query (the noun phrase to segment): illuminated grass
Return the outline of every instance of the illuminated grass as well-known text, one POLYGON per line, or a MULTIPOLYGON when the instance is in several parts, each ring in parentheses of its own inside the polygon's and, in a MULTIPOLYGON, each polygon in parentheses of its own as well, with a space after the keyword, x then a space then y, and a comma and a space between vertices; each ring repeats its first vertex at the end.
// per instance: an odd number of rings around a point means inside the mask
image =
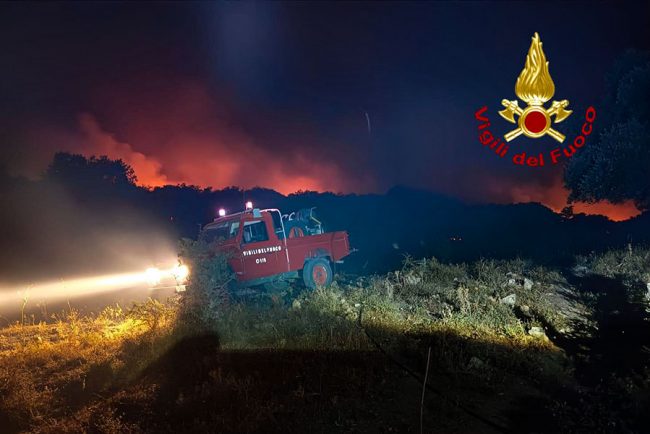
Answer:
POLYGON ((434 317, 425 307, 415 305, 413 299, 408 303, 395 297, 389 298, 366 287, 334 287, 303 294, 289 306, 275 305, 269 308, 261 308, 249 305, 235 305, 217 323, 223 349, 252 350, 266 349, 334 351, 338 350, 377 351, 358 324, 359 314, 362 309, 362 325, 387 351, 419 358, 423 356, 427 347, 431 346, 438 367, 448 372, 467 372, 473 358, 481 360, 486 370, 490 370, 496 382, 509 371, 535 379, 546 379, 554 384, 570 382, 570 367, 563 353, 547 339, 541 339, 529 335, 524 324, 498 302, 473 313, 451 312, 443 318, 434 317))
POLYGON ((60 315, 57 323, 26 326, 14 325, 2 330, 0 336, 0 400, 1 406, 18 428, 42 423, 65 414, 71 408, 70 394, 84 396, 97 393, 132 378, 152 360, 171 346, 177 311, 175 304, 166 305, 153 301, 137 305, 129 311, 111 307, 106 309, 97 317, 80 317, 74 309, 60 315))
MULTIPOLYGON (((192 270, 203 270, 205 275, 194 275, 181 302, 160 303, 153 301, 137 305, 130 309, 108 308, 95 317, 81 317, 72 309, 53 325, 13 326, 0 331, 0 406, 16 430, 65 431, 137 431, 143 429, 135 420, 123 420, 122 403, 127 402, 138 409, 135 413, 158 410, 149 408, 160 392, 157 377, 149 371, 183 340, 209 332, 218 336, 218 351, 251 354, 372 354, 371 359, 381 363, 390 364, 367 337, 364 329, 390 354, 413 367, 422 366, 428 346, 432 348, 432 365, 438 375, 449 375, 461 382, 479 382, 485 387, 517 381, 559 384, 570 381, 570 370, 563 354, 549 341, 528 335, 529 320, 518 319, 511 308, 499 302, 499 298, 513 291, 533 308, 543 312, 545 280, 557 277, 537 269, 536 286, 529 291, 502 286, 506 275, 512 268, 518 273, 528 272, 522 262, 509 264, 486 261, 473 265, 446 266, 433 260, 408 263, 398 272, 309 292, 298 288, 290 288, 290 294, 274 294, 257 303, 225 303, 207 300, 215 291, 201 292, 198 284, 220 289, 225 277, 222 259, 205 264, 194 264, 192 270), (362 311, 362 329, 358 322, 362 311)), ((245 405, 254 407, 262 404, 250 399, 252 383, 249 377, 223 377, 218 366, 209 375, 221 387, 243 396, 245 405)), ((356 382, 360 371, 356 368, 347 372, 342 366, 341 376, 356 382)), ((182 406, 186 395, 172 396, 170 406, 182 406)), ((253 424, 264 424, 265 413, 259 413, 247 423, 253 424)), ((215 355, 213 348, 204 355, 215 355)))

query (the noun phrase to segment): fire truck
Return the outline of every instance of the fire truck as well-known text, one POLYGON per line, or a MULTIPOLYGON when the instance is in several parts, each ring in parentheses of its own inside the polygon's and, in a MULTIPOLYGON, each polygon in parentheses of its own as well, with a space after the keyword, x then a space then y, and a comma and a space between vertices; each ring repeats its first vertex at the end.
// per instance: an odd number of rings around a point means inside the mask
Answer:
POLYGON ((307 288, 326 287, 332 282, 334 264, 341 263, 343 259, 351 253, 347 231, 326 232, 316 216, 313 208, 304 209, 288 214, 283 214, 277 209, 263 209, 253 208, 252 203, 247 202, 245 211, 228 215, 223 209, 219 209, 219 217, 203 227, 200 237, 215 246, 216 251, 227 256, 229 265, 236 277, 237 286, 241 288, 252 287, 260 285, 271 286, 302 278, 307 288))

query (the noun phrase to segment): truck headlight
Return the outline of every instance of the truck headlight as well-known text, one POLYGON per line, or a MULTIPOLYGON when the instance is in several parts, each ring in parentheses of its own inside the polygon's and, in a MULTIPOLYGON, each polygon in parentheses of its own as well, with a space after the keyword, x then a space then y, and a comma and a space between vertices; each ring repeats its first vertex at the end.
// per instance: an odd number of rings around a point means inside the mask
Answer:
POLYGON ((185 265, 181 264, 174 267, 171 271, 171 273, 178 283, 184 283, 189 275, 189 268, 185 265))
POLYGON ((160 270, 157 268, 152 267, 145 270, 145 279, 147 283, 151 286, 155 286, 159 284, 160 284, 162 278, 162 274, 160 270))

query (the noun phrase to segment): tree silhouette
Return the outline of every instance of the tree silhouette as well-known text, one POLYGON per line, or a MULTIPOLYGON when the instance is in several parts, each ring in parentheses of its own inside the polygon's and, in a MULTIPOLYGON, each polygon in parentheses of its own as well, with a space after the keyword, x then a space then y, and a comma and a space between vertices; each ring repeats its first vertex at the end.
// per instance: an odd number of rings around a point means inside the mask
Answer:
POLYGON ((641 210, 650 209, 650 177, 648 173, 650 165, 650 53, 629 51, 616 64, 607 79, 605 95, 602 106, 598 111, 600 115, 595 126, 600 133, 595 136, 593 141, 586 146, 569 161, 564 176, 565 185, 571 190, 570 200, 592 202, 603 200, 618 203, 632 199, 641 210))
POLYGON ((142 196, 143 190, 137 187, 135 183, 137 179, 134 170, 127 164, 121 160, 112 160, 105 156, 92 156, 87 158, 81 155, 60 152, 55 154, 52 162, 46 171, 45 182, 52 182, 62 186, 67 192, 73 195, 78 201, 103 206, 113 203, 134 200, 136 196, 142 196))
POLYGON ((0 257, 0 273, 24 265, 23 271, 29 275, 31 264, 62 258, 56 264, 57 270, 68 264, 111 263, 92 259, 96 248, 91 244, 99 233, 128 234, 138 243, 138 234, 156 231, 170 241, 183 237, 196 237, 200 227, 213 220, 221 207, 231 214, 243 210, 245 202, 250 200, 258 208, 278 208, 285 213, 314 207, 328 231, 347 230, 350 235, 350 244, 359 251, 347 258, 340 272, 368 273, 388 271, 399 267, 406 254, 416 257, 435 256, 441 260, 460 262, 472 261, 481 257, 500 258, 523 257, 541 262, 569 264, 576 252, 582 253, 625 245, 631 237, 637 242, 650 242, 650 213, 625 223, 613 223, 602 217, 574 214, 568 207, 561 216, 538 204, 498 205, 473 205, 436 193, 404 187, 394 187, 385 194, 344 194, 305 192, 285 196, 272 190, 262 188, 244 189, 232 187, 217 190, 188 185, 170 185, 149 189, 137 186, 131 168, 122 161, 112 161, 105 157, 88 157, 61 153, 56 155, 43 180, 38 181, 7 177, 0 183, 0 197, 12 206, 0 209, 0 236, 8 247, 0 257), (61 246, 67 246, 68 256, 60 254, 61 246), (46 241, 49 249, 42 248, 46 241))
POLYGON ((100 184, 123 185, 134 185, 137 180, 134 170, 127 164, 120 160, 112 160, 105 156, 92 156, 88 158, 81 155, 60 152, 55 154, 52 162, 49 166, 46 173, 47 178, 63 182, 67 184, 73 184, 81 182, 88 183, 96 185, 100 184))

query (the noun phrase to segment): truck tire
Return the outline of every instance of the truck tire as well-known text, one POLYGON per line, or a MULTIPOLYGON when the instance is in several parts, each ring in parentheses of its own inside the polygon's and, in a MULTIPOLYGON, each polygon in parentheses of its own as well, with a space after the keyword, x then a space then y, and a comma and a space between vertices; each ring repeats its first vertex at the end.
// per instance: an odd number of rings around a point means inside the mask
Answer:
POLYGON ((333 276, 332 269, 329 261, 324 257, 308 260, 303 269, 303 278, 306 288, 315 289, 318 287, 326 287, 331 284, 333 276))

